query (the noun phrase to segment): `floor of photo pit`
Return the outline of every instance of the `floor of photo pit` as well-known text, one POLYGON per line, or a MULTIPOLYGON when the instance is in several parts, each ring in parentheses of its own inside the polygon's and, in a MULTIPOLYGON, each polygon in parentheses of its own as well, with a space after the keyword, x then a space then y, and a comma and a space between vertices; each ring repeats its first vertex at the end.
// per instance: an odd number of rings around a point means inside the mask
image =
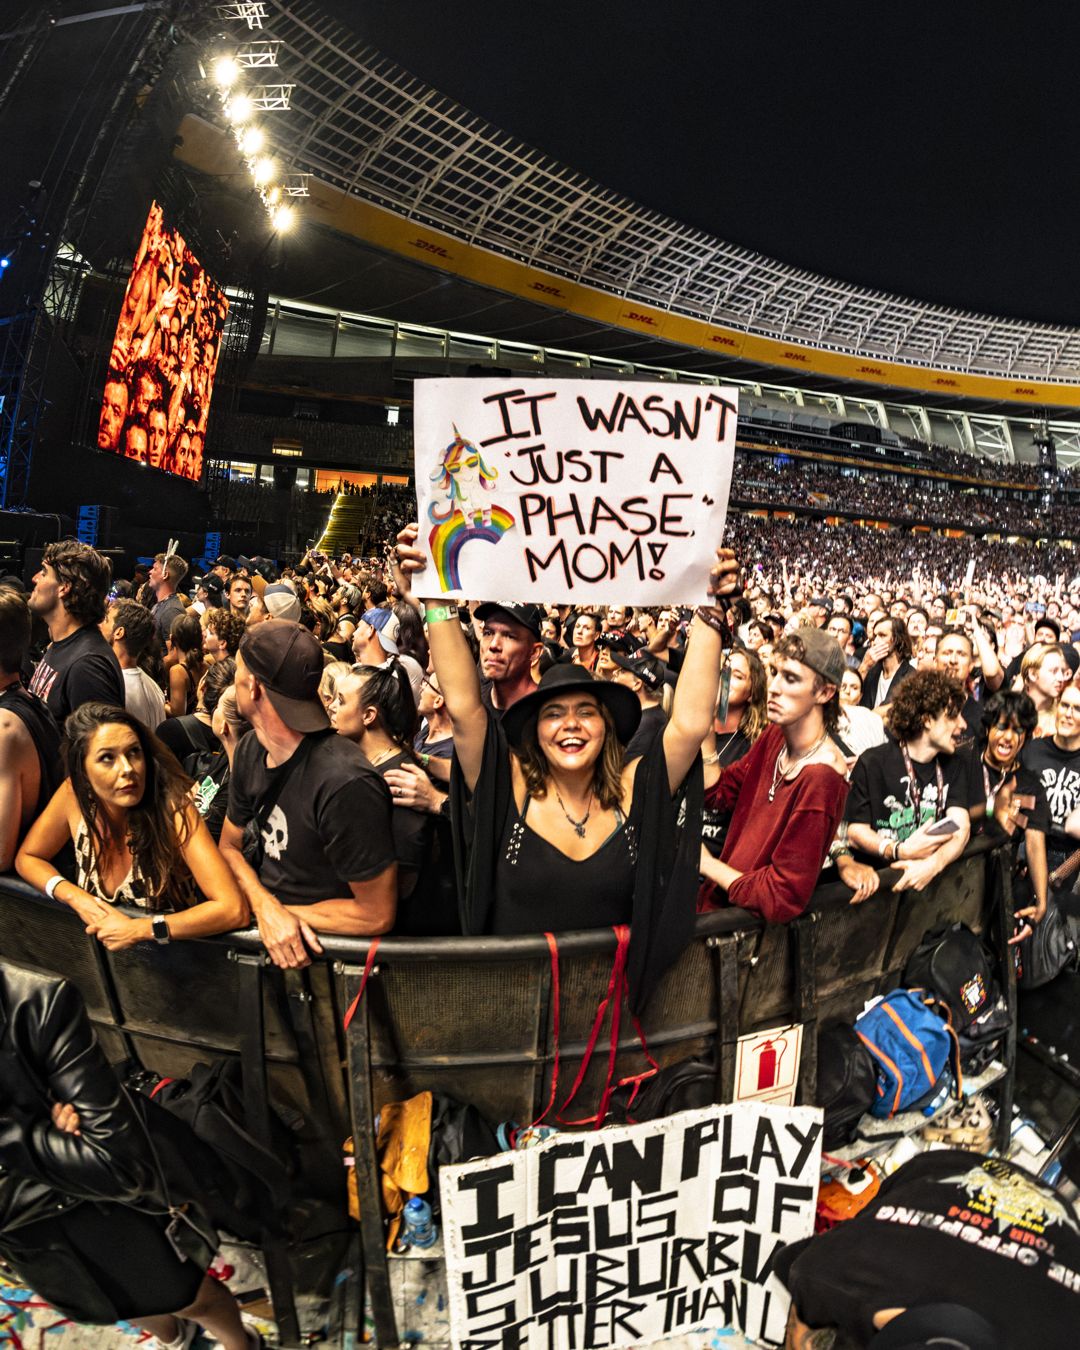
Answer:
MULTIPOLYGON (((44 1301, 0 1272, 0 1348, 15 1350, 128 1350, 151 1339, 131 1324, 103 1327, 71 1323, 44 1301)), ((422 1345, 434 1350, 451 1345, 444 1265, 440 1260, 412 1258, 391 1260, 391 1275, 395 1296, 399 1345, 422 1345)), ((755 1344, 731 1329, 704 1328, 657 1342, 669 1350, 743 1350, 755 1344)), ((235 1269, 227 1284, 239 1294, 263 1287, 263 1275, 246 1250, 225 1247, 222 1252, 223 1261, 235 1269)), ((265 1299, 246 1305, 243 1319, 262 1333, 268 1347, 275 1345, 276 1331, 265 1299)), ((311 1333, 313 1348, 325 1343, 318 1334, 319 1310, 298 1308, 302 1326, 311 1333)), ((365 1318, 363 1342, 374 1343, 374 1325, 368 1308, 365 1318)), ((203 1335, 195 1340, 192 1350, 209 1350, 210 1342, 203 1335)))

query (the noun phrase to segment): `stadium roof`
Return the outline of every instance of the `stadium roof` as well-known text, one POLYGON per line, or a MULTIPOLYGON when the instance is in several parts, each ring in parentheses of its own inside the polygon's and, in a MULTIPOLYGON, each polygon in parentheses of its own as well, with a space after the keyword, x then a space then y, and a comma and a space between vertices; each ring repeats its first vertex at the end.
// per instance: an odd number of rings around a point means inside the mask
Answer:
POLYGON ((1080 380, 1080 329, 983 316, 836 281, 724 242, 705 231, 635 203, 489 124, 376 51, 312 0, 266 0, 264 31, 280 42, 280 78, 293 84, 290 113, 267 123, 284 164, 412 223, 427 226, 474 248, 672 317, 670 340, 677 341, 676 319, 693 321, 739 337, 734 356, 793 365, 808 351, 834 354, 850 377, 888 384, 897 368, 927 368, 944 373, 937 383, 963 396, 963 380, 986 377, 1006 383, 996 393, 1038 406, 1045 401, 1073 405, 1080 380), (1053 385, 1070 387, 1052 400, 1046 392, 1053 385))

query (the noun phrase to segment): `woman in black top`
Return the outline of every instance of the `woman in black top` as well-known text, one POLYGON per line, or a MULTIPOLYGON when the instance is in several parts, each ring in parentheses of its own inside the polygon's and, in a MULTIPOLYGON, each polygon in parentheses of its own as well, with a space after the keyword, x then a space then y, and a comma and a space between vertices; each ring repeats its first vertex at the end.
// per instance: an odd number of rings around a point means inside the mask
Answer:
MULTIPOLYGON (((356 665, 338 681, 328 712, 336 733, 356 743, 381 776, 405 763, 419 763, 411 745, 418 717, 407 670, 395 660, 385 666, 356 665)), ((430 813, 395 804, 392 820, 395 856, 398 866, 398 904, 394 933, 444 934, 456 930, 455 915, 440 919, 427 911, 437 905, 438 879, 433 857, 437 819, 430 813)), ((450 863, 447 857, 441 870, 449 871, 450 863)))
MULTIPOLYGON (((497 720, 481 702, 479 676, 453 607, 434 599, 425 605, 432 658, 454 730, 455 768, 452 783, 456 838, 464 855, 463 927, 466 932, 530 932, 633 923, 628 965, 632 1006, 641 1006, 660 974, 688 941, 693 923, 701 808, 700 745, 712 721, 720 672, 722 615, 705 607, 697 611, 669 722, 649 754, 623 765, 623 750, 641 717, 638 699, 625 687, 597 681, 582 666, 558 665, 546 671, 536 692, 511 705, 497 720)), ((738 567, 731 551, 722 550, 709 581, 711 594, 733 593, 738 567)), ((398 559, 401 571, 418 571, 425 562, 414 546, 414 526, 399 534, 398 559)))

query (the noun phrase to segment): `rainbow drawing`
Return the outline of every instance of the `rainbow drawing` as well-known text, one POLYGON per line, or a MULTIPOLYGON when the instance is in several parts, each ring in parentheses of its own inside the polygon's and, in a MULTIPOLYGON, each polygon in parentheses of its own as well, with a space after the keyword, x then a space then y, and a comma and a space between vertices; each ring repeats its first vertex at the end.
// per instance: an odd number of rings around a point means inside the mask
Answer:
POLYGON ((429 536, 429 547, 443 592, 460 589, 459 559, 463 547, 474 539, 496 544, 515 524, 514 518, 502 507, 493 505, 490 509, 490 522, 478 525, 467 523, 462 515, 455 511, 448 520, 438 520, 433 509, 429 509, 429 516, 436 522, 429 536))

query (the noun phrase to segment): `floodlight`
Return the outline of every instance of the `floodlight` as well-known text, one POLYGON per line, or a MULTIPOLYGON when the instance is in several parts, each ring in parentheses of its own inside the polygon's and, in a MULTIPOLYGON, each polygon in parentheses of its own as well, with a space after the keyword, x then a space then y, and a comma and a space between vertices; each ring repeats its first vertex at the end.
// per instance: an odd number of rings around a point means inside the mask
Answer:
POLYGON ((252 175, 256 185, 262 186, 268 183, 275 176, 275 164, 269 157, 263 156, 255 160, 251 167, 252 175))
POLYGON ((220 57, 213 65, 213 77, 216 83, 223 89, 228 89, 235 83, 239 76, 239 66, 233 57, 220 57))
POLYGON ((280 233, 288 232, 293 226, 295 222, 295 215, 292 207, 286 204, 282 204, 275 207, 271 214, 271 222, 274 230, 280 233))
POLYGON ((226 105, 226 115, 234 125, 244 124, 251 116, 253 111, 253 104, 251 98, 243 93, 229 99, 226 105))
POLYGON ((239 137, 239 147, 245 155, 254 156, 261 151, 265 143, 265 137, 263 131, 257 126, 246 127, 239 137))

